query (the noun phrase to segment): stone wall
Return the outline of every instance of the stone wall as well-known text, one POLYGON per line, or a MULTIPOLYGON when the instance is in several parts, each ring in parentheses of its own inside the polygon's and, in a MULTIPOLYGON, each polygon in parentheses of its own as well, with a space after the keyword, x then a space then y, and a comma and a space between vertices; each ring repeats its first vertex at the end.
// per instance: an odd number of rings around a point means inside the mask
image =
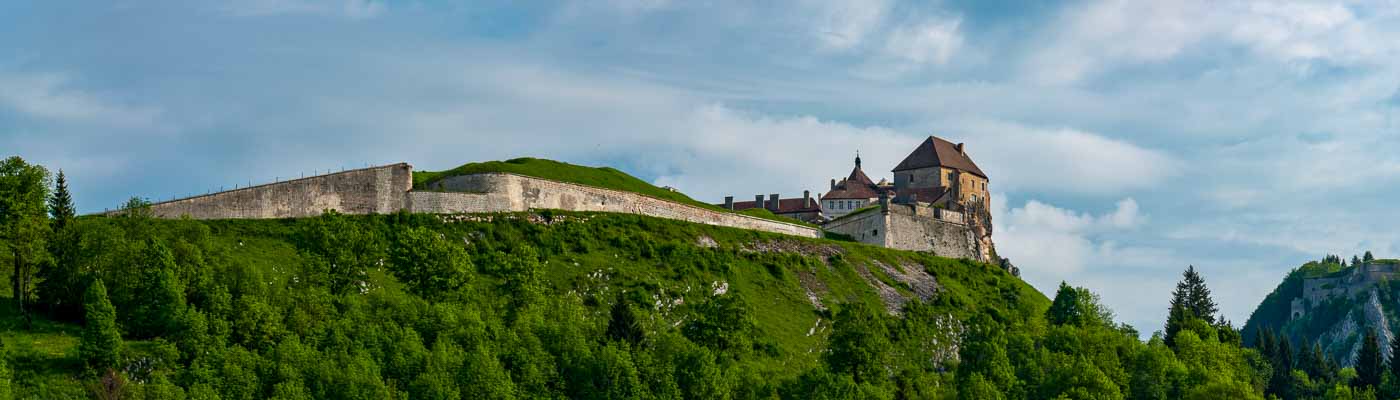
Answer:
MULTIPOLYGON (((898 249, 930 252, 938 256, 954 258, 965 258, 987 262, 982 256, 973 230, 967 225, 937 218, 931 218, 919 215, 919 208, 930 208, 936 213, 952 212, 921 206, 897 204, 890 207, 888 234, 886 236, 887 247, 898 249)), ((959 222, 962 214, 957 214, 959 222)))
POLYGON ((961 213, 919 205, 893 204, 888 206, 888 213, 877 210, 866 211, 861 214, 832 221, 823 226, 824 230, 849 235, 858 242, 896 249, 929 252, 938 256, 954 258, 964 258, 986 261, 972 228, 965 224, 961 213))
POLYGON ((163 218, 178 218, 184 216, 196 219, 256 219, 319 216, 324 210, 331 209, 348 214, 391 213, 405 208, 406 192, 412 188, 412 167, 405 163, 346 171, 250 187, 152 204, 151 209, 154 215, 163 218))
POLYGON ((428 190, 409 192, 408 207, 412 212, 427 213, 468 213, 525 211, 535 209, 551 209, 578 211, 627 213, 699 223, 817 238, 822 236, 821 229, 673 202, 634 193, 555 181, 506 173, 485 173, 444 178, 430 186, 428 190))

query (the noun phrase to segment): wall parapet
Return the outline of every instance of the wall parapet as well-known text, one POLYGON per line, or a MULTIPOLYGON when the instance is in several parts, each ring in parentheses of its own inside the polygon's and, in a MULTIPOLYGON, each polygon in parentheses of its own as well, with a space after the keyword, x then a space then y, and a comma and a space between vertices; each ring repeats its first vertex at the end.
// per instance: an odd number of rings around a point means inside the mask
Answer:
MULTIPOLYGON (((154 203, 149 206, 153 216, 165 218, 189 217, 195 219, 253 219, 306 217, 318 215, 328 209, 350 214, 391 213, 405 208, 406 193, 412 186, 412 168, 407 162, 387 165, 356 169, 240 188, 231 190, 154 203)), ((124 210, 108 211, 107 215, 122 214, 124 210)))
POLYGON ((820 229, 799 224, 766 219, 725 211, 713 210, 636 193, 503 172, 492 172, 449 177, 436 182, 427 190, 409 191, 407 206, 413 212, 446 214, 451 213, 517 212, 539 209, 553 209, 577 211, 628 213, 705 224, 763 231, 814 238, 823 237, 820 229))

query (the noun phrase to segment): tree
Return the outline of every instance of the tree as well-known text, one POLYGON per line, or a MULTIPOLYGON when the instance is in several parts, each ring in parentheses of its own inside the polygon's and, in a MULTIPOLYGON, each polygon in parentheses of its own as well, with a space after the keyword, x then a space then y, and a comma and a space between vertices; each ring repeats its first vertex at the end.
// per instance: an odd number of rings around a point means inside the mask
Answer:
POLYGON ((12 374, 8 365, 6 352, 3 343, 0 343, 0 400, 11 400, 13 395, 12 374))
POLYGON ((48 210, 51 217, 52 231, 59 231, 71 224, 76 216, 76 212, 74 204, 66 182, 66 177, 61 169, 57 175, 55 182, 55 187, 52 195, 48 200, 48 210))
POLYGON ((1113 318, 1112 312, 1102 305, 1098 296, 1087 289, 1072 287, 1062 281, 1051 306, 1047 311, 1046 316, 1047 321, 1054 325, 1095 326, 1107 326, 1112 324, 1113 318))
POLYGON ((1368 250, 1363 254, 1362 258, 1362 262, 1368 264, 1374 261, 1375 259, 1372 253, 1368 250))
POLYGON ((731 355, 747 351, 751 346, 751 334, 756 324, 749 312, 749 308, 742 297, 735 291, 700 302, 695 303, 691 317, 682 328, 682 334, 692 341, 715 351, 731 355))
POLYGON ((1384 357, 1380 349, 1376 332, 1373 328, 1368 328, 1363 339, 1357 358, 1355 368, 1357 376, 1354 386, 1361 388, 1368 387, 1379 388, 1382 381, 1382 377, 1385 372, 1384 357))
POLYGON ((21 314, 29 318, 25 306, 28 301, 35 268, 47 260, 47 240, 50 230, 50 225, 47 219, 48 211, 46 205, 48 198, 47 182, 49 174, 42 166, 29 164, 19 157, 10 157, 0 163, 0 241, 7 243, 12 257, 13 271, 11 275, 12 293, 21 314))
POLYGON ((150 239, 142 256, 140 271, 142 278, 138 285, 139 295, 133 308, 132 325, 132 334, 142 337, 150 337, 175 333, 180 317, 186 306, 184 287, 176 275, 177 267, 170 251, 163 243, 150 239))
POLYGON ((1206 286, 1204 280, 1196 271, 1193 266, 1188 266, 1187 270, 1183 272, 1183 278, 1178 283, 1175 290, 1173 291, 1167 324, 1165 328, 1165 339, 1167 344, 1174 347, 1176 334, 1192 319, 1200 319, 1210 323, 1215 323, 1215 316, 1218 311, 1217 305, 1211 297, 1210 291, 1206 286))
POLYGON ((1293 353, 1290 340, 1285 336, 1281 336, 1279 341, 1277 349, 1270 362, 1273 367, 1273 374, 1266 389, 1266 394, 1271 394, 1276 395, 1284 399, 1291 399, 1295 398, 1292 372, 1294 368, 1293 353))
POLYGON ((635 345, 641 342, 645 335, 642 329, 641 323, 632 307, 623 299, 620 298, 611 306, 610 313, 610 317, 606 332, 610 339, 615 340, 624 341, 632 345, 635 345))
POLYGON ((832 333, 829 339, 827 362, 833 372, 847 374, 853 377, 856 383, 876 383, 883 382, 885 373, 884 367, 890 345, 884 320, 863 302, 853 302, 845 305, 837 313, 833 321, 832 333))
POLYGON ((328 286, 334 294, 342 294, 356 289, 362 291, 367 290, 366 285, 369 271, 377 266, 384 257, 385 249, 376 231, 354 221, 347 217, 332 210, 328 210, 321 216, 308 220, 296 237, 299 248, 308 255, 308 274, 313 282, 328 286))
POLYGON ((1354 254, 1351 260, 1351 266, 1354 267, 1361 265, 1361 259, 1359 258, 1355 255, 1354 254))
POLYGON ((410 292, 426 299, 439 300, 462 287, 468 282, 473 267, 466 251, 461 244, 447 239, 443 235, 424 227, 408 229, 399 233, 390 252, 390 259, 393 266, 392 272, 398 279, 406 284, 410 292))
POLYGON ((116 367, 118 362, 122 344, 121 338, 116 326, 116 313, 107 296, 107 290, 100 279, 94 279, 84 294, 84 325, 79 348, 80 357, 89 369, 99 371, 116 367))

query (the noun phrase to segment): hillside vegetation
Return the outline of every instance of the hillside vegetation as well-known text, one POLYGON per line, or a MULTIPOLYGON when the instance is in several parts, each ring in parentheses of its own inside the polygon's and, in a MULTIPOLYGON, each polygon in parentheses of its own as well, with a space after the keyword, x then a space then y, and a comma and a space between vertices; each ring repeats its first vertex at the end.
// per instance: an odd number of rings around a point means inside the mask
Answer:
MULTIPOLYGON (((1290 393, 1274 387, 1274 377, 1297 376, 1291 364, 1240 346, 1239 331, 1213 317, 1217 311, 1203 280, 1189 268, 1173 296, 1167 332, 1143 343, 1134 327, 1118 324, 1094 293, 1062 283, 1052 301, 997 266, 841 241, 808 239, 622 214, 548 212, 474 215, 326 215, 305 219, 200 221, 152 219, 147 204, 133 199, 122 216, 75 218, 62 179, 50 197, 42 169, 12 157, 0 165, 0 249, 12 285, 0 316, 0 400, 19 399, 563 399, 1262 399, 1261 393, 1290 393)), ((1373 375, 1355 373, 1316 381, 1326 398, 1375 398, 1373 375)))

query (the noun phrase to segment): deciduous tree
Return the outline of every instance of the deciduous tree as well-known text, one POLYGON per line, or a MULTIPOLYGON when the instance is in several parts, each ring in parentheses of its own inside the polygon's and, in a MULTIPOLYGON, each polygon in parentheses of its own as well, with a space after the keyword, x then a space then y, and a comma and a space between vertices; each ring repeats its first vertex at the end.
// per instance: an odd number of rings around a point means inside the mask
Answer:
POLYGON ((26 305, 28 301, 35 269, 48 260, 47 241, 51 227, 47 218, 48 212, 46 205, 48 198, 48 171, 41 166, 30 164, 18 157, 10 157, 0 162, 0 239, 7 244, 12 257, 13 271, 11 275, 12 293, 21 314, 27 315, 26 305))

